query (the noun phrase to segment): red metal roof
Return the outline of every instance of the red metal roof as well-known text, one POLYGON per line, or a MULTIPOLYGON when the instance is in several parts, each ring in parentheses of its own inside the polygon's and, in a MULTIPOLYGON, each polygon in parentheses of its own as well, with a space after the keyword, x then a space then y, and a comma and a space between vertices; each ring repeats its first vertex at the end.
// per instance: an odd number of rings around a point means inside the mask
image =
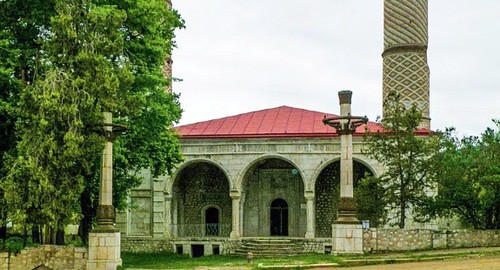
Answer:
MULTIPOLYGON (((333 137, 337 135, 332 127, 324 125, 322 121, 324 117, 332 117, 336 115, 285 106, 257 111, 201 122, 175 127, 183 139, 208 138, 281 138, 304 137, 333 137)), ((356 131, 355 136, 362 136, 365 132, 366 125, 371 132, 383 131, 381 125, 374 122, 368 122, 368 124, 359 126, 356 131)))

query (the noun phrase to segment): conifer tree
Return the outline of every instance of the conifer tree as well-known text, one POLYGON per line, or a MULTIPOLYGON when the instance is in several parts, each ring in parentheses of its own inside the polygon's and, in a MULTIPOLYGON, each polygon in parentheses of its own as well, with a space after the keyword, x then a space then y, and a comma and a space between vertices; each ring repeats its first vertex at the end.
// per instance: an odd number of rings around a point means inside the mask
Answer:
POLYGON ((9 126, 1 129, 8 133, 10 145, 1 145, 3 158, 0 187, 3 191, 9 219, 28 228, 44 228, 47 243, 56 243, 56 233, 69 223, 82 220, 81 236, 85 240, 95 212, 103 139, 97 132, 103 111, 111 111, 115 116, 114 121, 130 127, 130 132, 115 143, 114 204, 119 207, 125 207, 124 200, 129 189, 140 184, 135 172, 145 167, 150 167, 154 175, 169 173, 181 159, 177 137, 170 126, 180 118, 181 111, 176 95, 165 92, 168 81, 163 75, 162 66, 173 45, 174 29, 183 26, 180 17, 161 0, 130 0, 126 1, 74 0, 31 1, 1 1, 1 48, 9 51, 12 61, 0 63, 0 81, 3 93, 0 108, 0 116, 9 119, 9 126), (28 28, 33 41, 25 43, 26 35, 22 28, 28 28), (30 4, 42 7, 36 11, 30 4))

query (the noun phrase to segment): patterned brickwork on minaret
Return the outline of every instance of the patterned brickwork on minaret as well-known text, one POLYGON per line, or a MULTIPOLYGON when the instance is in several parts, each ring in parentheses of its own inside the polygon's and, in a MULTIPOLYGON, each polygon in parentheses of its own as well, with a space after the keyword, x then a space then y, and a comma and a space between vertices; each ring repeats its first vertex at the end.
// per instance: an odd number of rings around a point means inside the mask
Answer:
POLYGON ((428 32, 428 0, 384 0, 384 40, 383 65, 383 91, 384 103, 389 91, 395 91, 401 94, 401 102, 408 108, 415 104, 422 113, 422 121, 420 127, 430 129, 429 98, 429 79, 430 75, 427 60, 428 32))
MULTIPOLYGON (((171 56, 172 55, 167 55, 166 59, 165 59, 163 67, 163 72, 166 79, 167 77, 168 83, 166 90, 168 93, 172 93, 172 66, 173 62, 171 56)), ((166 5, 167 3, 168 8, 172 8, 172 4, 171 0, 166 0, 166 5)))

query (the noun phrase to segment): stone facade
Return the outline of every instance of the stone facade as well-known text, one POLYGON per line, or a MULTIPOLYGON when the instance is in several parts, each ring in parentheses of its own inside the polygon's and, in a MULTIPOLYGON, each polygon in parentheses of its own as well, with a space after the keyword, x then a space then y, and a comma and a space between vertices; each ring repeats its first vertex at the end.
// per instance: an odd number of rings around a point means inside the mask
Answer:
POLYGON ((372 228, 370 229, 365 229, 363 233, 363 248, 364 252, 404 251, 448 248, 481 247, 500 246, 500 230, 435 230, 417 229, 413 230, 403 229, 382 229, 372 228))
MULTIPOLYGON (((324 213, 323 206, 333 203, 334 196, 325 193, 330 191, 329 182, 323 179, 328 167, 340 160, 340 143, 338 139, 326 138, 281 138, 269 139, 249 138, 231 140, 203 139, 182 140, 181 145, 185 160, 171 177, 152 178, 148 170, 142 171, 143 182, 141 186, 131 192, 131 204, 137 207, 117 215, 117 225, 125 242, 140 237, 150 237, 154 239, 176 239, 180 237, 203 237, 204 224, 206 220, 203 215, 208 208, 213 207, 218 209, 220 227, 218 236, 230 237, 228 232, 239 237, 270 237, 271 218, 271 203, 277 199, 283 199, 288 204, 288 237, 331 237, 331 216, 335 210, 330 208, 324 213), (198 225, 202 235, 180 234, 180 228, 198 225), (318 236, 316 230, 322 231, 318 236)), ((382 165, 362 155, 363 137, 354 137, 353 152, 355 163, 365 167, 373 174, 378 175, 382 172, 382 165)))
POLYGON ((38 247, 23 249, 17 256, 11 255, 10 260, 8 253, 0 253, 0 269, 20 270, 33 269, 42 266, 56 270, 81 270, 86 269, 87 257, 87 252, 86 248, 81 247, 65 246, 46 245, 38 247))

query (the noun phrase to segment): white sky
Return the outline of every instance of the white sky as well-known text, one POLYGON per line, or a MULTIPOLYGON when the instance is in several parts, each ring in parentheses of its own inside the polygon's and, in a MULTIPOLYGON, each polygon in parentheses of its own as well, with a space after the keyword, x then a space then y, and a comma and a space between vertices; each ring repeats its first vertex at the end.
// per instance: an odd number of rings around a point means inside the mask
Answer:
MULTIPOLYGON (((184 111, 180 124, 186 124, 284 105, 318 111, 339 114, 339 109, 337 92, 345 89, 353 90, 353 115, 366 115, 373 121, 381 114, 382 98, 383 4, 382 0, 184 0, 174 0, 174 6, 186 20, 186 29, 177 31, 177 48, 173 52, 174 76, 184 81, 174 83, 174 91, 181 94, 181 105, 184 111)), ((455 126, 461 135, 478 135, 488 126, 493 127, 492 118, 500 119, 500 0, 429 0, 429 39, 428 58, 431 74, 431 116, 433 129, 443 129, 450 126, 455 126)))

